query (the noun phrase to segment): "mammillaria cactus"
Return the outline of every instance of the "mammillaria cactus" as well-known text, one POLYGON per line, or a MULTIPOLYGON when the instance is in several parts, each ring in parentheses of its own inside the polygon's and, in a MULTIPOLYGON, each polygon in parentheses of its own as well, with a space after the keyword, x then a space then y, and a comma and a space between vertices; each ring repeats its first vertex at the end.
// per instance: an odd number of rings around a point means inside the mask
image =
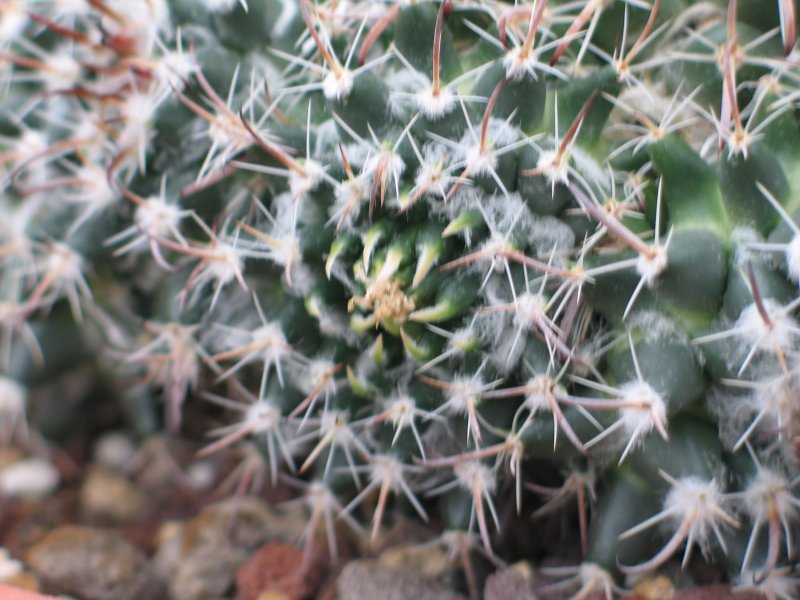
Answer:
MULTIPOLYGON (((523 516, 561 510, 572 519, 581 548, 550 589, 611 596, 640 575, 688 564, 695 549, 738 585, 781 599, 797 594, 790 567, 797 538, 798 322, 800 262, 797 7, 791 0, 519 2, 468 0, 374 2, 131 0, 0 0, 2 211, 0 215, 0 432, 4 442, 22 443, 27 390, 80 372, 77 394, 89 411, 114 403, 138 436, 188 435, 186 411, 213 427, 201 457, 227 452, 241 456, 239 490, 259 480, 291 480, 310 500, 309 540, 325 529, 331 554, 337 551, 333 518, 369 530, 372 541, 397 511, 435 522, 449 541, 460 535, 494 561, 516 558, 497 541, 502 502, 523 516)), ((65 411, 37 426, 54 443, 83 416, 65 411)))

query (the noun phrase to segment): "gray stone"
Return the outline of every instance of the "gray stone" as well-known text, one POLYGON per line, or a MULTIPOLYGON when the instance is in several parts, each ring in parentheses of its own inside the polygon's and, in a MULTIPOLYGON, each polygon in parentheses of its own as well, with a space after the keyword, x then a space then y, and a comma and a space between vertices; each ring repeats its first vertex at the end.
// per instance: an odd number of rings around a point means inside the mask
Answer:
POLYGON ((419 571, 408 569, 386 567, 373 560, 357 560, 349 563, 344 567, 337 581, 338 600, 363 600, 369 598, 379 598, 383 600, 462 600, 462 596, 458 595, 438 580, 421 575, 419 571))
POLYGON ((133 521, 141 514, 145 503, 143 494, 135 485, 122 476, 102 467, 91 466, 82 484, 79 498, 80 508, 83 514, 95 518, 107 519, 115 523, 125 523, 133 521))
POLYGON ((484 591, 484 600, 537 600, 537 596, 534 592, 531 578, 531 574, 529 570, 518 565, 508 568, 502 569, 489 576, 486 583, 484 591))
POLYGON ((221 596, 232 587, 237 569, 252 555, 254 551, 272 537, 275 514, 264 502, 248 498, 240 498, 207 507, 195 518, 186 522, 171 522, 163 525, 159 533, 159 544, 154 559, 156 572, 167 588, 171 600, 203 600, 221 596))

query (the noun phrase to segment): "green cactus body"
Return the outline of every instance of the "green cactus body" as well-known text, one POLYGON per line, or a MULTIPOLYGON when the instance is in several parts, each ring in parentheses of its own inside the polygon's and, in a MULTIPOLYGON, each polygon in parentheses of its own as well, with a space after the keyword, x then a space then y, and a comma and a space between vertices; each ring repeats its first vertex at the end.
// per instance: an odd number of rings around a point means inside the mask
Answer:
MULTIPOLYGON (((731 580, 765 591, 795 584, 785 567, 798 517, 796 457, 800 255, 800 148, 794 2, 688 2, 429 0, 410 2, 102 0, 84 3, 0 1, 0 342, 0 407, 0 442, 18 437, 20 390, 49 387, 78 372, 86 380, 75 406, 106 401, 139 437, 182 432, 206 408, 221 422, 201 456, 253 448, 271 482, 283 471, 334 494, 341 518, 370 523, 372 542, 398 511, 477 538, 485 554, 511 560, 495 542, 503 502, 514 496, 518 512, 541 510, 538 478, 564 473, 563 494, 579 498, 583 550, 557 587, 615 595, 627 576, 687 565, 695 546, 731 580)), ((40 423, 51 444, 64 443, 76 419, 68 415, 40 423)))

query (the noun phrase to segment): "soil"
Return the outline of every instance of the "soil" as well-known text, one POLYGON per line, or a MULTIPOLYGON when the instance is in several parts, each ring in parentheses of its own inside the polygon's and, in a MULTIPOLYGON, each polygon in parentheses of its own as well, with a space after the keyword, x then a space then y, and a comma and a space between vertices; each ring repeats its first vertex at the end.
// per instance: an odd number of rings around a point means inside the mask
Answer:
MULTIPOLYGON (((478 548, 461 553, 441 542, 439 523, 422 526, 416 521, 397 518, 370 544, 369 530, 359 536, 337 519, 333 524, 336 548, 330 549, 324 524, 309 535, 309 513, 297 482, 287 477, 241 494, 224 485, 242 457, 230 452, 199 461, 194 456, 201 444, 162 437, 123 452, 105 436, 91 444, 81 444, 44 455, 58 473, 56 488, 0 499, 0 544, 9 554, 0 557, 0 600, 36 600, 25 590, 85 600, 250 600, 363 599, 464 600, 481 597, 491 600, 528 600, 568 596, 545 594, 549 584, 529 561, 501 566, 488 562, 478 548)), ((696 581, 711 584, 677 592, 667 578, 651 578, 624 597, 628 599, 665 600, 723 599, 752 600, 758 596, 735 593, 705 564, 694 564, 690 570, 696 581)), ((504 547, 537 554, 548 550, 545 541, 562 539, 552 521, 535 528, 543 538, 537 543, 497 537, 504 547)), ((0 453, 0 469, 26 459, 26 451, 0 453)), ((512 512, 501 516, 506 531, 518 529, 522 521, 512 512)), ((551 541, 549 549, 553 554, 575 559, 563 544, 551 541)), ((367 509, 358 521, 369 524, 371 513, 367 509)))

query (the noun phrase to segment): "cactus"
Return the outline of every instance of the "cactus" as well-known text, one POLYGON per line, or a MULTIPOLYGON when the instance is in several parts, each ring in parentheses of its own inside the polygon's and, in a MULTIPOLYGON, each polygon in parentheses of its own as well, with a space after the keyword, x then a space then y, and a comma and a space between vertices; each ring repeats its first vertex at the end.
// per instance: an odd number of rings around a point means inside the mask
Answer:
MULTIPOLYGON (((80 400, 87 411, 110 404, 141 440, 163 433, 210 437, 197 455, 240 455, 241 490, 255 479, 294 481, 310 503, 309 541, 322 529, 336 554, 334 515, 356 530, 367 524, 372 542, 399 511, 442 527, 444 540, 469 540, 493 561, 512 558, 496 543, 502 502, 521 514, 563 511, 575 520, 581 549, 567 558, 551 588, 612 596, 644 574, 686 567, 697 550, 732 582, 778 597, 795 597, 791 568, 800 504, 796 458, 800 263, 800 131, 797 119, 796 3, 785 0, 693 3, 685 0, 502 3, 494 0, 387 2, 93 0, 87 2, 0 0, 2 211, 0 215, 1 441, 23 444, 28 391, 82 373, 80 400), (211 430, 187 431, 188 414, 211 430)), ((82 417, 67 410, 30 425, 50 443, 59 444, 82 417)))

